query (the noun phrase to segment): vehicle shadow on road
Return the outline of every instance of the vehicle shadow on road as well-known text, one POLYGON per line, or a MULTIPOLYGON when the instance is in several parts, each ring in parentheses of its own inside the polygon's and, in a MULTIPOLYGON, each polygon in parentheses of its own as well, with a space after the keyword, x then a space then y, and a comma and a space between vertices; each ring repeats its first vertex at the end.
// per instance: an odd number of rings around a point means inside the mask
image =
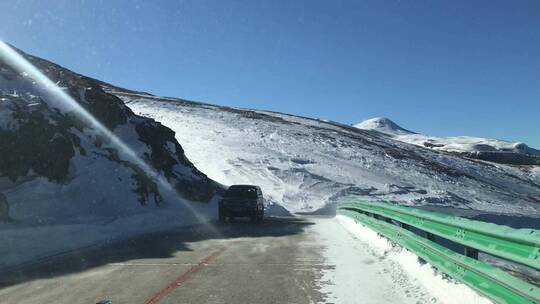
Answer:
POLYGON ((118 241, 97 244, 88 248, 73 251, 24 264, 0 274, 0 289, 38 279, 45 279, 70 274, 113 263, 119 263, 132 260, 156 258, 168 258, 173 256, 176 251, 191 251, 187 243, 216 239, 227 239, 257 237, 279 237, 302 233, 306 227, 314 224, 309 219, 296 217, 273 217, 267 218, 261 223, 253 223, 243 220, 237 220, 224 223, 214 222, 189 226, 178 227, 170 231, 145 234, 118 241))

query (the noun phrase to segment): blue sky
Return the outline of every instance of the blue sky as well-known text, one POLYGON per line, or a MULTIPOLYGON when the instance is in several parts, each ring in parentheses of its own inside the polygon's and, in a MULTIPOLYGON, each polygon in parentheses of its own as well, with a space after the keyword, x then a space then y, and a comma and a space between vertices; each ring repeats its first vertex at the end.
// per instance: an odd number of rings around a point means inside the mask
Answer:
POLYGON ((432 135, 471 135, 521 141, 540 149, 540 1, 299 1, 257 0, 234 1, 138 1, 27 0, 0 2, 0 38, 30 53, 53 61, 73 70, 120 86, 152 93, 233 106, 265 109, 352 123, 376 116, 389 117, 405 128, 432 135))

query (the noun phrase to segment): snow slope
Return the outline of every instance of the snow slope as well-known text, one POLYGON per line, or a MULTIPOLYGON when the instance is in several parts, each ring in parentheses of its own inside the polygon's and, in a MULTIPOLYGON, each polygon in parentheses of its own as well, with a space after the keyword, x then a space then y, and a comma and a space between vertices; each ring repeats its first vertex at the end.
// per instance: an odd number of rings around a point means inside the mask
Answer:
POLYGON ((493 139, 466 136, 450 137, 439 137, 429 136, 412 132, 404 129, 389 119, 382 117, 376 117, 354 125, 354 127, 365 130, 374 130, 385 134, 395 139, 400 141, 430 148, 435 150, 459 153, 468 156, 496 162, 519 164, 540 164, 540 151, 529 147, 526 144, 518 142, 511 142, 493 139))
POLYGON ((379 132, 364 130, 336 123, 270 112, 230 108, 169 98, 115 91, 116 95, 138 114, 156 119, 174 130, 189 159, 211 178, 224 184, 253 183, 261 185, 271 205, 270 212, 292 212, 328 212, 334 202, 342 196, 352 194, 370 198, 386 199, 409 205, 427 205, 433 207, 469 210, 480 213, 502 213, 516 215, 540 216, 540 176, 536 168, 522 167, 497 166, 404 143, 379 132))

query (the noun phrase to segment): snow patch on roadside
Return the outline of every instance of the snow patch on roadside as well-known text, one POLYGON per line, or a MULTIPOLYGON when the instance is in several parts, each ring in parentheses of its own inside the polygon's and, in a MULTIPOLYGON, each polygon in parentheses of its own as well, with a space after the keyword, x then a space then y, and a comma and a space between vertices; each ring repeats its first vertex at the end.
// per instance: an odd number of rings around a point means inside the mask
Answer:
POLYGON ((418 261, 418 257, 406 249, 392 245, 389 240, 380 236, 374 231, 358 223, 349 217, 337 215, 337 220, 361 242, 368 244, 374 255, 378 257, 382 263, 390 263, 399 265, 399 269, 395 268, 391 268, 391 277, 396 277, 396 273, 401 273, 407 276, 409 280, 417 281, 423 286, 434 296, 439 300, 433 303, 457 304, 467 303, 470 304, 488 304, 493 303, 465 285, 454 280, 446 278, 428 263, 421 265, 418 261))
POLYGON ((320 291, 326 296, 325 302, 329 303, 374 304, 384 303, 403 304, 417 304, 440 303, 430 292, 417 282, 406 279, 406 276, 395 271, 391 272, 395 267, 386 262, 378 255, 371 252, 364 243, 354 241, 356 238, 333 219, 318 220, 314 227, 317 231, 317 244, 322 245, 322 249, 325 267, 319 280, 320 291))

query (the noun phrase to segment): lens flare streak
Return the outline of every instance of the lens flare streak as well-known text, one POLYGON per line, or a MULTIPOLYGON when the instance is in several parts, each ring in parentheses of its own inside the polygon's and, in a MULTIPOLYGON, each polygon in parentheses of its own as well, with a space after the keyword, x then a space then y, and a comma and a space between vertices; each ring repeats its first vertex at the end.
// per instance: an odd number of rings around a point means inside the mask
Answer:
POLYGON ((118 137, 108 129, 74 99, 69 95, 57 84, 52 81, 43 73, 8 45, 4 42, 0 40, 0 60, 5 62, 24 76, 28 77, 44 89, 46 93, 57 98, 59 103, 57 107, 64 110, 72 111, 78 115, 85 122, 91 127, 95 129, 108 139, 122 153, 130 160, 136 164, 149 176, 156 179, 160 185, 168 191, 175 193, 175 191, 171 184, 161 175, 152 168, 118 137))

